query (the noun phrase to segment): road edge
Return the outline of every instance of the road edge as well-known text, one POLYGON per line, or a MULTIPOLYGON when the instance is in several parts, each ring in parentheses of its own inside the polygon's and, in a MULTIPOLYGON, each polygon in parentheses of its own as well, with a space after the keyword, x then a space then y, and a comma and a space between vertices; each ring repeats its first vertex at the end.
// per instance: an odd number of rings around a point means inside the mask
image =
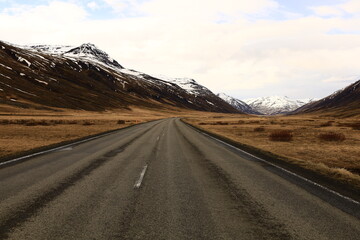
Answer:
POLYGON ((354 200, 360 202, 360 189, 355 186, 351 185, 350 183, 342 182, 336 179, 326 175, 324 175, 315 171, 301 167, 301 166, 291 162, 285 158, 277 155, 270 152, 265 151, 258 148, 241 143, 235 141, 219 134, 214 133, 201 128, 197 126, 187 122, 183 118, 179 119, 185 124, 196 129, 200 132, 206 134, 231 146, 245 152, 251 156, 251 155, 264 161, 284 169, 297 175, 305 179, 307 179, 319 185, 329 189, 346 197, 354 200))

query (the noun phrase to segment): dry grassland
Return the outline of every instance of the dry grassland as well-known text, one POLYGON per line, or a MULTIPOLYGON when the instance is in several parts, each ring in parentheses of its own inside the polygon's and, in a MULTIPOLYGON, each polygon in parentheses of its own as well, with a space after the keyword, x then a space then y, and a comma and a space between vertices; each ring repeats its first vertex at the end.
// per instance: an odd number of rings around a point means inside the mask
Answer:
POLYGON ((118 129, 143 122, 169 117, 172 113, 161 111, 153 111, 135 108, 130 111, 127 110, 102 112, 101 113, 81 111, 61 111, 57 112, 51 111, 40 111, 12 109, 14 111, 4 111, 0 112, 0 159, 29 150, 66 141, 73 140, 87 136, 92 135, 111 130, 118 129))
POLYGON ((264 151, 273 153, 291 162, 306 168, 314 170, 323 174, 329 176, 360 186, 360 118, 346 118, 342 119, 328 118, 322 118, 310 115, 302 116, 266 117, 231 115, 207 114, 202 119, 194 117, 185 119, 190 123, 206 130, 225 137, 237 142, 255 147, 264 151))

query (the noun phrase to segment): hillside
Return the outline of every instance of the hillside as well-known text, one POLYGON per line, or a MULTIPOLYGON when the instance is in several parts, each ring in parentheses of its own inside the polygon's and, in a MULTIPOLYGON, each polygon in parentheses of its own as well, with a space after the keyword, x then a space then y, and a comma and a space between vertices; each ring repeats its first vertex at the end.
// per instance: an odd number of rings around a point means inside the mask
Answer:
POLYGON ((329 96, 312 103, 307 104, 292 113, 298 114, 305 113, 314 113, 326 115, 347 117, 356 116, 360 116, 360 80, 338 91, 337 91, 329 96))
POLYGON ((38 46, 15 46, 11 44, 0 42, 0 104, 28 108, 38 108, 42 109, 53 108, 62 108, 98 111, 116 108, 128 108, 134 105, 147 108, 167 108, 178 107, 195 110, 234 113, 240 112, 208 90, 204 93, 200 90, 204 87, 194 81, 199 87, 201 94, 195 94, 184 89, 176 83, 166 81, 132 70, 126 69, 113 59, 109 55, 92 44, 84 44, 78 47, 37 45, 38 46))

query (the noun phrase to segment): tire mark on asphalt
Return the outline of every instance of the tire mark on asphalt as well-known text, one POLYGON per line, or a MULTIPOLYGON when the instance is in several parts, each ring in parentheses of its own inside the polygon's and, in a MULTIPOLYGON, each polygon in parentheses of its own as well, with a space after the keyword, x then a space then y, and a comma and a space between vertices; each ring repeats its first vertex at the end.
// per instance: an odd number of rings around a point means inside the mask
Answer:
MULTIPOLYGON (((115 238, 124 239, 135 239, 131 235, 131 225, 135 215, 136 215, 137 207, 140 203, 140 196, 141 196, 144 185, 146 185, 146 175, 142 182, 142 187, 137 189, 133 194, 131 199, 129 200, 129 204, 124 208, 122 220, 119 224, 119 228, 118 228, 116 233, 112 236, 115 238)), ((159 142, 161 141, 153 141, 154 146, 153 147, 148 157, 145 162, 147 171, 151 168, 150 164, 152 160, 156 158, 157 153, 159 150, 159 142)))
POLYGON ((34 199, 32 199, 30 203, 18 208, 16 212, 12 213, 12 215, 4 221, 0 222, 0 239, 4 239, 8 237, 8 233, 14 228, 20 225, 25 222, 34 215, 42 208, 52 201, 70 187, 88 175, 93 171, 101 166, 118 154, 125 150, 127 147, 154 127, 160 123, 158 123, 143 132, 130 140, 125 144, 120 147, 105 154, 101 157, 92 162, 87 166, 66 179, 40 196, 34 199))
POLYGON ((180 130, 178 124, 174 124, 183 139, 187 144, 189 148, 199 156, 200 163, 207 169, 212 178, 216 180, 219 186, 227 192, 231 198, 236 204, 236 208, 242 216, 244 216, 254 229, 250 229, 258 239, 274 239, 283 240, 294 239, 286 229, 285 225, 280 223, 273 217, 254 199, 250 195, 246 190, 238 187, 226 172, 212 161, 206 158, 204 153, 180 130))

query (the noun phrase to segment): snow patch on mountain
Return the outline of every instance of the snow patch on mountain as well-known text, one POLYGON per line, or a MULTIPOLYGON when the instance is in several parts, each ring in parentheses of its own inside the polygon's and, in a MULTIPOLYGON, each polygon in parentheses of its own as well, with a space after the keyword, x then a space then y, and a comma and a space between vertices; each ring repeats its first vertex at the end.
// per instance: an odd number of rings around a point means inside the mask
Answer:
POLYGON ((77 47, 71 46, 65 46, 57 45, 53 46, 49 45, 41 45, 27 46, 30 48, 37 51, 55 55, 59 55, 64 57, 69 58, 75 61, 80 60, 93 63, 98 64, 118 70, 123 68, 117 61, 112 58, 105 52, 96 47, 94 44, 88 43, 77 47))
POLYGON ((189 78, 173 78, 167 77, 163 75, 152 75, 152 77, 165 81, 172 83, 177 85, 186 91, 190 94, 192 94, 195 96, 211 94, 213 94, 209 89, 203 86, 198 83, 193 79, 189 78))
POLYGON ((290 99, 289 97, 277 96, 271 96, 269 97, 253 98, 244 100, 244 102, 248 104, 250 107, 259 112, 266 115, 284 114, 285 113, 291 112, 310 102, 314 101, 314 99, 290 99))
POLYGON ((245 113, 254 114, 262 114, 255 110, 250 106, 246 103, 240 100, 230 96, 224 93, 220 93, 216 95, 237 109, 245 113))
POLYGON ((69 51, 74 48, 74 46, 58 45, 33 45, 31 46, 27 46, 28 48, 37 50, 37 51, 41 52, 45 52, 51 54, 55 54, 55 55, 59 54, 63 54, 69 51))
POLYGON ((31 66, 31 63, 26 59, 22 57, 18 57, 18 61, 24 63, 29 67, 31 66))
POLYGON ((118 70, 122 73, 126 73, 124 74, 132 75, 137 77, 141 77, 143 73, 130 69, 122 68, 124 69, 118 70))

